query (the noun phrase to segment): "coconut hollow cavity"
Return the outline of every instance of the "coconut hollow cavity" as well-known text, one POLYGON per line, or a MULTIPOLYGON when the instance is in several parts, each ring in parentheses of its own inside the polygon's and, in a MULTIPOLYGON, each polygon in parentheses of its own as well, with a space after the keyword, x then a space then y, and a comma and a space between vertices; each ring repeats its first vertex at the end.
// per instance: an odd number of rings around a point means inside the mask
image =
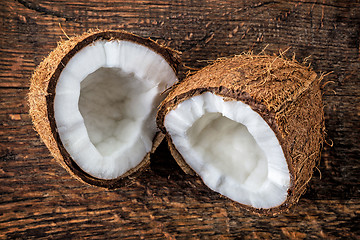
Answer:
POLYGON ((174 87, 160 107, 157 118, 158 125, 166 135, 172 153, 175 159, 186 173, 199 175, 208 187, 237 202, 246 208, 259 213, 279 213, 298 201, 312 175, 313 169, 320 156, 320 152, 323 140, 324 125, 320 85, 321 78, 317 78, 316 74, 308 68, 294 61, 275 56, 244 54, 230 59, 218 61, 184 80, 174 87))
POLYGON ((36 129, 54 156, 70 171, 85 182, 106 187, 115 187, 119 185, 121 179, 127 178, 149 165, 149 154, 153 152, 162 139, 162 135, 156 135, 157 129, 155 120, 157 107, 163 98, 161 93, 176 82, 177 78, 175 73, 178 63, 176 56, 170 49, 164 48, 152 41, 121 31, 99 31, 88 33, 61 43, 40 65, 33 75, 29 96, 30 110, 36 129))
POLYGON ((212 189, 238 202, 258 208, 268 208, 279 205, 286 200, 287 192, 290 185, 290 177, 285 158, 278 140, 268 124, 254 111, 247 105, 240 101, 224 101, 222 97, 209 92, 191 98, 181 103, 173 110, 168 113, 165 119, 164 125, 176 148, 191 168, 201 176, 205 184, 212 189))

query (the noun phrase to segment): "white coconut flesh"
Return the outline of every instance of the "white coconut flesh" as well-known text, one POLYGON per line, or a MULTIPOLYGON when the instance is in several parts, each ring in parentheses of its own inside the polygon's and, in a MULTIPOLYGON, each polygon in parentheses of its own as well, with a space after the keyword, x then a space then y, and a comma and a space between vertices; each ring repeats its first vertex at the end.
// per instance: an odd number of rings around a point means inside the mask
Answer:
POLYGON ((161 93, 177 81, 175 73, 164 58, 147 47, 127 41, 107 41, 99 40, 85 47, 74 55, 60 74, 56 88, 56 93, 54 103, 54 114, 59 135, 63 145, 74 161, 86 172, 95 177, 103 179, 113 179, 122 175, 139 164, 152 147, 152 142, 157 130, 155 119, 157 107, 162 100, 161 93))
POLYGON ((213 190, 237 202, 257 208, 271 208, 281 205, 286 199, 288 190, 290 186, 290 176, 286 160, 279 142, 274 133, 264 119, 248 105, 240 101, 224 101, 223 97, 207 92, 186 100, 178 105, 166 115, 164 125, 171 138, 174 145, 189 166, 202 178, 204 183, 213 190))

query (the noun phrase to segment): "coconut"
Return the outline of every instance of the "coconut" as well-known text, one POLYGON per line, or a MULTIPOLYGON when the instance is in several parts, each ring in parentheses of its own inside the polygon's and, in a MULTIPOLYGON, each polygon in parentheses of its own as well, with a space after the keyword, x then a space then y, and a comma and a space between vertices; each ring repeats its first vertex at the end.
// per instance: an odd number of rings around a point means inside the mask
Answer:
POLYGON ((179 62, 176 52, 153 41, 122 31, 98 31, 88 31, 80 36, 76 36, 60 42, 57 47, 40 64, 32 75, 29 96, 30 113, 35 128, 55 159, 73 175, 85 182, 91 184, 111 188, 122 185, 149 166, 149 158, 161 141, 164 135, 158 133, 155 120, 157 108, 164 96, 160 94, 177 81, 176 73, 179 62))
POLYGON ((320 157, 324 133, 324 119, 320 85, 322 77, 318 77, 310 68, 299 63, 293 59, 289 60, 281 56, 257 55, 247 53, 228 59, 219 60, 197 72, 174 86, 159 108, 157 119, 158 126, 166 136, 171 153, 181 168, 188 174, 197 174, 209 188, 237 202, 247 209, 259 213, 279 213, 297 202, 305 190, 307 184, 320 157))

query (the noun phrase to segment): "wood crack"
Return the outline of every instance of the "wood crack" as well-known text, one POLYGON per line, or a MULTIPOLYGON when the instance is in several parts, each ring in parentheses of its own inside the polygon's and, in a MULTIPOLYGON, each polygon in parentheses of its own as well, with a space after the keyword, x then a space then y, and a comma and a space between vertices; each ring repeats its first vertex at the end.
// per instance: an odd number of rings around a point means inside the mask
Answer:
POLYGON ((29 87, 15 86, 0 86, 0 90, 3 89, 29 89, 29 87))
POLYGON ((39 5, 34 4, 23 0, 14 0, 24 6, 26 8, 37 12, 41 14, 53 16, 54 17, 63 18, 67 21, 74 21, 77 19, 74 17, 65 16, 59 13, 48 9, 39 5))
POLYGON ((294 1, 294 3, 303 4, 310 4, 323 6, 327 7, 340 8, 347 9, 351 9, 351 7, 349 6, 342 6, 330 4, 323 2, 316 2, 318 1, 313 2, 309 1, 310 2, 298 1, 294 1))

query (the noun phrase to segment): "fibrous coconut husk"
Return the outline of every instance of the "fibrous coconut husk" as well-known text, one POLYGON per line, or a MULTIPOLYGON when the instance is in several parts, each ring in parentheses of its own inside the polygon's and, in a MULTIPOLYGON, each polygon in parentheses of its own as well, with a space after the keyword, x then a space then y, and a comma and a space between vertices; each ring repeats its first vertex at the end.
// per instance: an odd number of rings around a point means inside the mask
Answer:
POLYGON ((72 37, 65 41, 60 41, 55 49, 41 62, 32 75, 30 89, 28 96, 30 110, 29 112, 36 130, 39 134, 41 138, 50 151, 52 155, 67 171, 80 180, 89 184, 110 188, 118 187, 125 184, 129 181, 142 170, 145 170, 149 166, 150 156, 161 142, 164 136, 159 132, 154 139, 152 150, 147 154, 141 163, 118 178, 109 180, 99 179, 90 175, 82 170, 74 161, 64 147, 61 141, 58 133, 54 116, 54 102, 56 85, 60 74, 70 59, 81 49, 97 40, 124 40, 133 42, 144 46, 161 55, 169 64, 176 73, 179 63, 178 53, 169 48, 161 46, 151 39, 146 39, 124 31, 104 30, 106 31, 97 30, 93 31, 91 30, 79 36, 72 37))
POLYGON ((274 132, 280 143, 288 165, 291 181, 286 201, 279 206, 269 209, 256 209, 252 207, 243 205, 246 209, 263 214, 275 214, 287 209, 298 201, 300 197, 304 192, 307 184, 312 177, 313 171, 319 160, 324 138, 324 119, 322 97, 320 86, 322 76, 318 77, 310 68, 301 64, 294 60, 285 59, 283 56, 255 55, 251 53, 245 53, 231 58, 218 60, 182 81, 174 86, 159 108, 157 119, 158 126, 166 136, 170 150, 173 156, 181 168, 188 174, 196 174, 186 163, 174 145, 164 126, 164 119, 169 112, 177 107, 179 103, 205 92, 211 92, 222 97, 226 100, 233 101, 241 101, 247 104, 265 120, 274 132))

